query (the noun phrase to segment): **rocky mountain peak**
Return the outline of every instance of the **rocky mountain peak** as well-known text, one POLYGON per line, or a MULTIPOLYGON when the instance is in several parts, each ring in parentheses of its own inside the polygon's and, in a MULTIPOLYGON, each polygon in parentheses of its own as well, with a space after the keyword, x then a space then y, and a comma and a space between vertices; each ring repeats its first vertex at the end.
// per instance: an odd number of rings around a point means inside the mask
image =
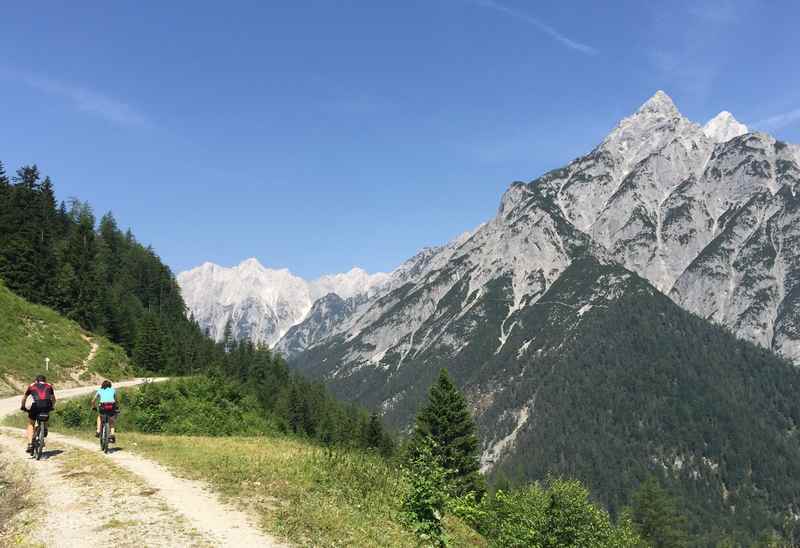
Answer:
POLYGON ((637 112, 637 114, 656 114, 672 116, 680 114, 671 97, 662 90, 659 90, 641 106, 637 112))
POLYGON ((743 135, 749 132, 749 128, 745 125, 737 121, 731 113, 727 111, 722 111, 703 126, 703 131, 708 138, 718 143, 726 142, 738 136, 743 135))
POLYGON ((677 139, 690 149, 700 140, 708 140, 698 125, 684 117, 678 110, 670 97, 662 91, 658 91, 649 99, 632 115, 622 120, 604 140, 600 148, 613 158, 618 170, 615 175, 624 177, 634 165, 677 139))
POLYGON ((252 271, 264 271, 265 268, 256 257, 251 257, 241 262, 236 268, 241 271, 247 272, 252 271))

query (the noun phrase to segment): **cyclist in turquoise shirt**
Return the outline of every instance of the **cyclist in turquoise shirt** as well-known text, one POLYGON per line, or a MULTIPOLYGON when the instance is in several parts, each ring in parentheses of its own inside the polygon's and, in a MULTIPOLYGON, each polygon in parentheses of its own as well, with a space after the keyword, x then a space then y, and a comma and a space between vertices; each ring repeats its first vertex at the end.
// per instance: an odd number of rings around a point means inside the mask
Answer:
POLYGON ((115 436, 115 424, 118 413, 118 406, 116 392, 109 380, 105 380, 95 394, 92 400, 92 408, 95 408, 96 401, 98 413, 96 429, 96 437, 100 437, 101 419, 101 415, 108 415, 110 430, 109 442, 116 443, 115 436))

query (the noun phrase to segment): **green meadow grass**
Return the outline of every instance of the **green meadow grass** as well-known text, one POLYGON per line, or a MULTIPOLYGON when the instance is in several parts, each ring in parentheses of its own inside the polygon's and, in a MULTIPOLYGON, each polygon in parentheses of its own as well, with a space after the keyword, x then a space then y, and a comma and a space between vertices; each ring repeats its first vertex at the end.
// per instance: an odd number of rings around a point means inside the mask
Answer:
POLYGON ((72 374, 82 366, 90 351, 89 337, 100 345, 97 354, 81 380, 89 381, 95 375, 106 376, 115 379, 132 376, 133 372, 124 351, 118 346, 105 339, 82 330, 79 325, 46 307, 32 304, 12 293, 0 281, 0 395, 12 395, 18 392, 12 384, 27 384, 36 374, 45 373, 45 357, 50 358, 49 369, 46 373, 49 379, 56 383, 72 379, 72 374))
MULTIPOLYGON (((419 546, 418 541, 403 523, 400 501, 407 488, 399 466, 374 455, 358 450, 324 448, 291 437, 183 437, 122 433, 119 440, 122 444, 168 466, 182 476, 208 481, 225 496, 241 502, 258 513, 266 530, 299 545, 330 546, 419 546)), ((455 546, 481 546, 485 544, 478 534, 458 520, 447 519, 448 530, 455 546)))

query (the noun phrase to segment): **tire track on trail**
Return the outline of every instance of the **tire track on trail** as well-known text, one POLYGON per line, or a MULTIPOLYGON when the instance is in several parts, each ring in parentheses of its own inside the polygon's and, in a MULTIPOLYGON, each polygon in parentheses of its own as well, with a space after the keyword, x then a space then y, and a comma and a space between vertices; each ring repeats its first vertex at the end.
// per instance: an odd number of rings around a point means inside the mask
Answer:
MULTIPOLYGON (((175 539, 142 539, 131 546, 215 546, 280 547, 287 546, 259 530, 252 517, 222 501, 205 483, 176 477, 168 469, 153 461, 125 451, 117 451, 108 455, 100 454, 97 444, 63 435, 49 433, 47 451, 52 445, 63 446, 65 453, 74 450, 89 451, 128 473, 149 492, 151 497, 161 502, 164 511, 180 517, 180 521, 171 525, 176 531, 175 539), (188 545, 186 535, 194 535, 188 545)), ((59 483, 56 488, 69 494, 65 501, 47 500, 75 518, 72 537, 65 536, 45 545, 67 548, 90 545, 87 541, 97 534, 98 523, 89 503, 92 493, 79 493, 67 483, 59 483)), ((52 456, 52 462, 32 461, 22 450, 19 439, 21 429, 3 427, 0 431, 0 443, 21 460, 26 460, 37 480, 48 481, 53 479, 46 467, 62 459, 64 453, 52 456)), ((0 400, 0 419, 19 410, 20 396, 0 400)), ((96 387, 82 387, 57 391, 59 400, 92 394, 96 387)), ((114 383, 118 387, 132 386, 144 383, 142 379, 114 383)), ((125 519, 126 508, 119 508, 121 519, 125 519)), ((89 473, 85 479, 90 485, 93 481, 89 473)), ((46 529, 48 520, 43 520, 46 529)))

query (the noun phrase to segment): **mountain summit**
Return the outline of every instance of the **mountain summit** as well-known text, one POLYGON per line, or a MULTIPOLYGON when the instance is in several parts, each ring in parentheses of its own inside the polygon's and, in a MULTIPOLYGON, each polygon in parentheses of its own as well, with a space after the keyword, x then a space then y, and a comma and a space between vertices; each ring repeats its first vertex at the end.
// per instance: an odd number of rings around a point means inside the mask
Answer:
POLYGON ((638 113, 644 113, 670 115, 680 115, 671 97, 661 90, 659 90, 639 108, 638 113))
POLYGON ((713 141, 717 143, 724 143, 736 137, 746 134, 750 131, 747 126, 737 121, 729 111, 722 111, 707 123, 703 128, 703 132, 713 141))

